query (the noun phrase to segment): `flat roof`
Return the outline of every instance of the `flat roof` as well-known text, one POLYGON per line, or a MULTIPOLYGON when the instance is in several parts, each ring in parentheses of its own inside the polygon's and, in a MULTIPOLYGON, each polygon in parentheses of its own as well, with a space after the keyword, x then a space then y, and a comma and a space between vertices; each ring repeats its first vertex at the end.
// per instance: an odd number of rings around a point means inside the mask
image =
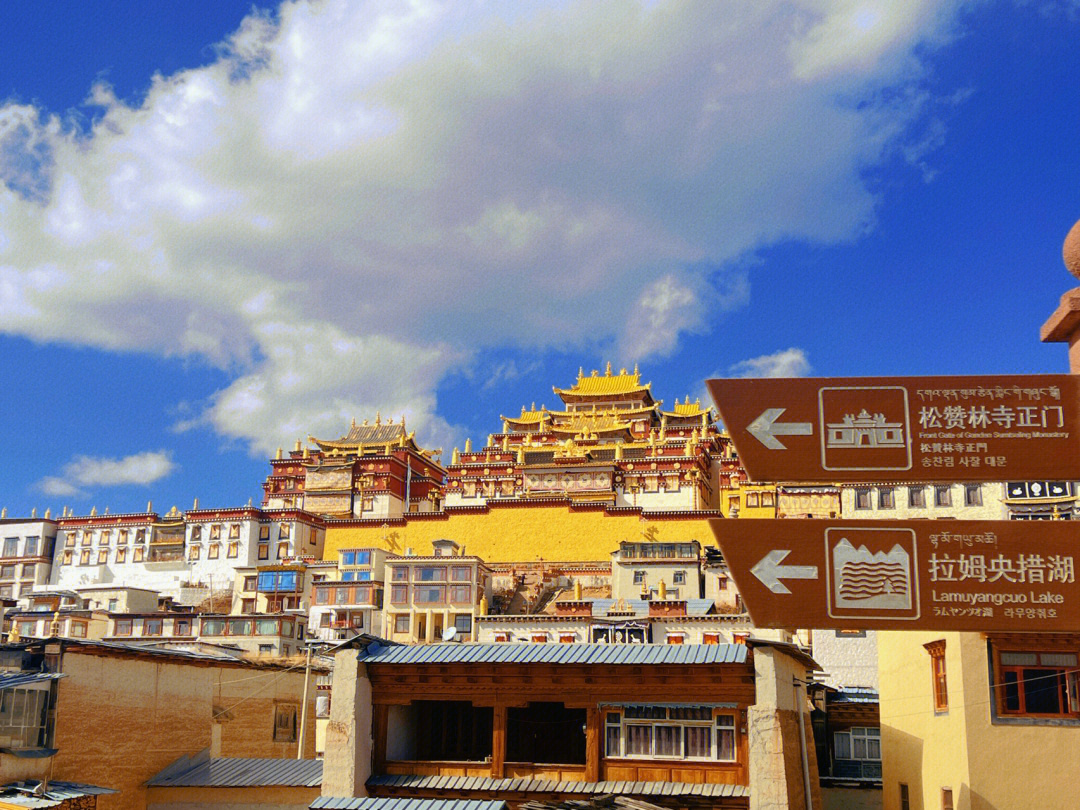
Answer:
POLYGON ((164 787, 258 787, 281 786, 318 787, 322 784, 323 761, 316 759, 263 758, 210 758, 204 754, 182 757, 146 782, 147 786, 164 787))

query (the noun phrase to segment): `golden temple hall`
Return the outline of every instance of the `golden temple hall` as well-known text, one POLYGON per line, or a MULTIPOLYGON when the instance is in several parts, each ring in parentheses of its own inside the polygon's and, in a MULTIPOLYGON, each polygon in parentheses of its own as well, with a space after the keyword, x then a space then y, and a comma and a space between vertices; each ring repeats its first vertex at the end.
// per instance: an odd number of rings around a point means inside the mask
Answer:
POLYGON ((572 387, 552 389, 562 402, 561 409, 522 407, 519 416, 502 416, 502 432, 490 434, 485 446, 476 450, 468 442, 463 452, 455 450, 446 475, 445 502, 448 507, 482 505, 498 499, 553 499, 655 510, 697 511, 721 508, 718 493, 743 474, 728 437, 718 428, 712 409, 686 399, 665 410, 663 401, 654 399, 650 383, 642 383, 638 369, 613 373, 609 363, 605 371, 580 372, 572 387))
POLYGON ((721 509, 719 492, 746 479, 728 438, 718 427, 713 410, 687 398, 668 408, 653 396, 650 383, 642 382, 638 369, 613 373, 609 363, 605 371, 580 372, 572 387, 552 389, 562 402, 561 409, 523 407, 517 416, 502 416, 502 431, 488 435, 485 446, 474 449, 470 440, 463 450, 454 449, 449 467, 441 465, 438 452, 419 447, 402 419, 353 422, 344 436, 334 439, 308 438, 311 448, 300 441, 288 455, 279 450, 264 485, 263 508, 299 508, 326 518, 383 520, 459 507, 477 507, 500 501, 552 501, 636 508, 649 511, 698 511, 721 509))

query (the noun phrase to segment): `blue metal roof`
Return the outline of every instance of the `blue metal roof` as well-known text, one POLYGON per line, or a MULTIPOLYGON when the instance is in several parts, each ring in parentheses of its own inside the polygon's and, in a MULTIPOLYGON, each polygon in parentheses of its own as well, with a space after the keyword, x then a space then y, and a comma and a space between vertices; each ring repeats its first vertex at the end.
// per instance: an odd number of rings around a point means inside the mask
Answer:
POLYGON ((52 680, 64 677, 64 673, 31 672, 29 671, 2 671, 0 674, 0 689, 4 689, 52 680))
MULTIPOLYGON (((509 778, 403 775, 376 775, 368 779, 367 785, 374 786, 437 790, 487 790, 507 792, 542 792, 591 795, 666 796, 747 797, 751 794, 747 786, 731 784, 623 781, 586 782, 582 781, 557 781, 528 778, 509 778)), ((311 808, 320 807, 316 802, 311 808)))
POLYGON ((146 782, 147 786, 241 787, 288 786, 319 787, 322 781, 323 761, 314 759, 208 758, 203 754, 182 757, 146 782))
POLYGON ((50 781, 46 792, 40 795, 33 795, 33 791, 41 784, 36 779, 6 784, 0 788, 0 802, 38 809, 50 808, 68 800, 93 795, 115 794, 117 791, 107 788, 62 781, 50 781))
POLYGON ((868 687, 840 687, 836 692, 829 695, 829 703, 879 703, 879 695, 877 691, 868 687))
POLYGON ((746 662, 747 648, 743 645, 729 644, 699 645, 590 644, 439 643, 426 645, 378 647, 374 652, 369 648, 361 660, 368 664, 441 664, 464 663, 496 664, 501 663, 523 664, 530 663, 624 665, 674 664, 679 665, 734 663, 746 662))
POLYGON ((419 798, 388 797, 376 798, 342 798, 321 796, 310 805, 311 810, 506 810, 507 804, 502 800, 427 799, 419 798))

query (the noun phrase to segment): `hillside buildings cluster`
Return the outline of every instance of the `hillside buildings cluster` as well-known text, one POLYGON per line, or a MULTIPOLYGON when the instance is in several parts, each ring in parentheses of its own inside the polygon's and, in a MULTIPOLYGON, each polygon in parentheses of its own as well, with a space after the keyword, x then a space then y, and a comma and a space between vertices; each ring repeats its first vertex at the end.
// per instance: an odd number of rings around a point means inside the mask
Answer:
POLYGON ((449 462, 419 444, 403 418, 355 422, 336 440, 310 437, 271 459, 260 505, 143 512, 0 516, 0 603, 3 607, 0 690, 0 782, 58 779, 87 790, 55 803, 90 808, 199 805, 199 791, 236 758, 315 760, 316 766, 267 767, 282 784, 238 784, 232 802, 249 803, 241 788, 268 790, 290 806, 309 806, 320 783, 325 796, 462 800, 535 807, 618 792, 643 807, 802 807, 808 795, 814 807, 937 807, 924 797, 982 766, 966 755, 927 755, 940 742, 936 726, 963 728, 971 745, 1025 743, 1080 723, 1074 678, 1080 639, 988 639, 966 633, 914 640, 911 634, 813 630, 763 631, 752 627, 715 539, 727 519, 824 518, 1073 519, 1079 511, 1073 482, 833 485, 748 482, 731 442, 710 409, 687 398, 665 407, 638 372, 607 367, 554 390, 559 407, 523 407, 480 443, 453 450, 449 462), (86 754, 88 719, 105 701, 125 707, 138 731, 115 743, 115 757, 93 765, 86 754), (189 702, 198 723, 164 755, 141 759, 132 752, 189 702), (281 682, 257 699, 233 684, 268 673, 281 682), (1056 702, 1023 686, 1036 671, 1060 686, 1056 702), (988 700, 943 711, 939 699, 957 688, 988 700), (166 679, 169 687, 144 694, 145 678, 166 679), (234 733, 258 705, 248 739, 234 733), (101 678, 111 685, 96 698, 92 686, 101 678))

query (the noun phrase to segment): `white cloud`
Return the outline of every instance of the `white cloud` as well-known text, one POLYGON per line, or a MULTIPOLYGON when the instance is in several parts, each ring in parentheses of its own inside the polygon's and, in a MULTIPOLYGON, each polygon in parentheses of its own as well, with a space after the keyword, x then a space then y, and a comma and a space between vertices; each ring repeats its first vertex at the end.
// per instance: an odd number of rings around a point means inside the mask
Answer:
POLYGON ((58 497, 76 497, 85 495, 87 490, 124 485, 149 485, 171 474, 177 468, 169 453, 164 451, 149 451, 118 458, 77 456, 64 466, 62 475, 45 477, 38 482, 37 488, 45 494, 58 497))
POLYGON ((731 366, 729 370, 731 374, 740 377, 766 377, 770 378, 785 377, 799 377, 807 375, 810 371, 811 367, 804 351, 799 348, 792 347, 772 354, 760 356, 741 361, 731 366))
POLYGON ((378 408, 405 412, 433 437, 448 430, 437 414, 434 392, 441 377, 482 349, 565 349, 606 341, 635 359, 672 353, 682 333, 701 329, 732 281, 705 274, 776 239, 835 241, 855 238, 873 223, 875 199, 863 179, 867 169, 925 139, 913 124, 924 110, 917 53, 950 37, 960 0, 838 6, 803 0, 761 0, 752 4, 572 2, 545 9, 536 3, 298 2, 283 4, 278 19, 252 15, 210 65, 155 79, 145 100, 130 105, 98 86, 91 93, 101 112, 87 134, 32 106, 0 106, 0 330, 41 340, 203 359, 235 374, 195 421, 261 451, 378 408))

